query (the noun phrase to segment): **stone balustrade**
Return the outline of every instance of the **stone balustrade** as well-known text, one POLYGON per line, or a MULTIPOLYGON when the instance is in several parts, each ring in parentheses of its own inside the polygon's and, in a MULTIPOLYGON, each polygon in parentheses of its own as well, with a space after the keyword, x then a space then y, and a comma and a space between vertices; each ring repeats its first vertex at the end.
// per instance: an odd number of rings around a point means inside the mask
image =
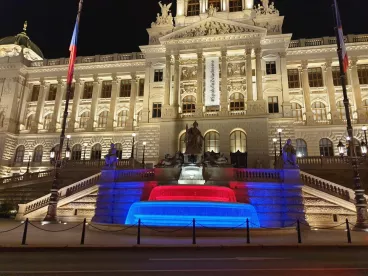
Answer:
POLYGON ((278 182, 282 181, 282 175, 280 170, 257 169, 256 169, 234 169, 234 179, 238 181, 252 181, 256 182, 259 181, 278 182))
POLYGON ((41 178, 49 177, 53 176, 53 170, 48 170, 46 171, 39 172, 33 173, 26 173, 22 175, 13 176, 4 178, 0 178, 0 184, 17 183, 25 181, 30 181, 35 180, 41 178))
POLYGON ((347 164, 344 159, 338 156, 334 157, 314 156, 316 157, 305 157, 299 158, 298 157, 297 162, 299 166, 302 170, 309 169, 319 169, 323 168, 328 169, 328 168, 333 169, 347 169, 351 168, 351 166, 348 162, 347 164))
MULTIPOLYGON (((59 200, 60 200, 75 194, 83 190, 91 187, 97 184, 98 181, 101 175, 101 172, 90 177, 65 187, 59 190, 59 200)), ((21 214, 25 215, 36 210, 46 206, 50 203, 49 202, 51 194, 49 192, 49 194, 30 202, 26 204, 19 204, 19 209, 18 213, 21 214)))
MULTIPOLYGON (((327 45, 331 45, 336 44, 336 37, 321 37, 323 38, 302 39, 296 40, 292 40, 289 45, 289 48, 305 47, 316 46, 327 45)), ((360 34, 362 35, 348 35, 344 37, 345 42, 347 43, 351 43, 368 42, 368 35, 364 34, 360 34)))

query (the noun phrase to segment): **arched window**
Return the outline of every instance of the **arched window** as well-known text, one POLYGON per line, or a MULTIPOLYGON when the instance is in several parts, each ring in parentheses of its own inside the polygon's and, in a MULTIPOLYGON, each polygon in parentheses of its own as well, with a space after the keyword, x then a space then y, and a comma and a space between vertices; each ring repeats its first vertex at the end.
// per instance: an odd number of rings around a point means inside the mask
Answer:
POLYGON ((188 3, 187 16, 198 16, 200 13, 200 5, 199 0, 189 0, 188 3))
POLYGON ((87 111, 83 113, 80 118, 80 122, 79 127, 82 128, 87 128, 88 126, 88 122, 90 118, 90 113, 91 112, 87 111))
POLYGON ((223 1, 219 0, 208 0, 208 10, 211 5, 212 4, 214 8, 218 8, 217 11, 221 11, 222 10, 221 7, 221 2, 223 1))
POLYGON ((49 130, 51 126, 52 120, 52 114, 49 114, 45 116, 44 120, 43 129, 45 130, 49 130))
POLYGON ((117 127, 125 127, 128 119, 128 111, 126 110, 122 110, 124 111, 120 111, 117 116, 117 127))
POLYGON ((16 163, 22 163, 24 159, 25 149, 26 148, 22 145, 18 147, 17 148, 15 152, 15 156, 14 161, 16 163))
POLYGON ((82 146, 79 144, 75 144, 77 145, 74 145, 72 149, 72 153, 71 160, 81 160, 82 152, 82 146))
POLYGON ((120 159, 121 161, 123 152, 123 147, 121 143, 117 143, 116 145, 115 143, 116 153, 116 154, 119 160, 120 159))
POLYGON ((312 110, 314 114, 314 120, 316 121, 320 121, 327 120, 327 116, 326 107, 324 103, 318 101, 312 104, 312 110))
MULTIPOLYGON (((362 156, 361 147, 361 145, 359 141, 355 138, 353 139, 356 155, 357 156, 362 156)), ((349 144, 347 141, 347 155, 350 156, 351 154, 349 144)))
MULTIPOLYGON (((339 113, 339 118, 342 120, 346 120, 346 114, 345 107, 343 101, 339 101, 338 103, 337 101, 337 109, 339 113)), ((349 109, 350 113, 350 118, 352 118, 352 110, 350 105, 349 109)))
POLYGON ((245 153, 247 149, 246 148, 246 136, 245 132, 240 130, 235 130, 237 131, 233 131, 230 136, 230 149, 231 153, 235 153, 238 151, 242 152, 240 153, 245 153))
POLYGON ((331 157, 334 156, 333 144, 330 140, 326 138, 322 138, 319 143, 320 151, 320 155, 323 156, 331 157))
POLYGON ((244 98, 243 94, 239 93, 233 93, 230 97, 230 111, 233 111, 244 110, 244 98))
POLYGON ((196 104, 196 100, 194 96, 187 96, 183 98, 183 113, 193 113, 195 112, 196 104))
POLYGON ((38 145, 35 149, 34 151, 33 158, 33 162, 42 162, 43 154, 43 147, 42 145, 38 145))
POLYGON ((242 0, 229 0, 229 11, 232 12, 242 11, 242 0))
POLYGON ((104 111, 100 113, 98 119, 98 128, 106 128, 107 124, 108 116, 109 116, 109 112, 108 111, 104 111))
POLYGON ((297 121, 303 121, 302 106, 300 104, 296 103, 292 103, 292 114, 294 118, 296 118, 297 121))
POLYGON ((296 153, 297 157, 306 157, 308 156, 307 145, 306 141, 302 139, 297 139, 296 142, 296 153))
POLYGON ((214 131, 209 131, 205 136, 205 150, 206 152, 210 152, 212 151, 216 153, 219 153, 220 151, 220 137, 218 132, 214 131))
POLYGON ((185 132, 180 136, 179 141, 179 150, 181 153, 185 153, 186 151, 186 145, 185 140, 186 134, 185 132))
POLYGON ((366 115, 367 117, 368 115, 368 99, 364 99, 366 100, 363 100, 363 108, 365 109, 366 115))
POLYGON ((33 114, 29 116, 28 117, 26 123, 26 130, 31 130, 32 126, 32 123, 34 119, 34 114, 33 114))
POLYGON ((102 149, 101 145, 100 144, 96 144, 92 147, 91 152, 91 158, 89 159, 94 160, 99 160, 101 159, 102 149))

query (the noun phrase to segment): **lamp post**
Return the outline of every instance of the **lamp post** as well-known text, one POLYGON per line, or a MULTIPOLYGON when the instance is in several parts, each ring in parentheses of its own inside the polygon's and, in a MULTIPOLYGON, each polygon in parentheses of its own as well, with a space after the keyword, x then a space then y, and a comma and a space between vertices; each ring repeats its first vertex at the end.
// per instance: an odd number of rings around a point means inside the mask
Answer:
POLYGON ((142 163, 142 167, 145 168, 145 152, 146 142, 143 142, 143 150, 142 163))
POLYGON ((83 163, 85 163, 86 157, 86 155, 87 143, 85 143, 83 144, 84 148, 83 161, 83 163))
POLYGON ((131 158, 134 159, 134 155, 135 141, 136 133, 133 133, 132 136, 132 147, 131 154, 131 158))
POLYGON ((365 140, 365 144, 368 145, 367 136, 367 128, 368 130, 367 126, 363 126, 362 129, 364 133, 365 140))
POLYGON ((31 162, 32 154, 30 151, 28 157, 28 162, 27 167, 26 174, 29 174, 30 162, 31 162))
POLYGON ((274 166, 276 166, 277 160, 277 155, 276 151, 277 151, 276 145, 277 141, 277 138, 273 138, 274 150, 274 166))
POLYGON ((362 139, 361 146, 360 144, 362 156, 366 157, 367 155, 367 145, 362 139))
POLYGON ((50 151, 50 161, 53 165, 54 162, 55 156, 55 147, 53 147, 50 151))
POLYGON ((65 155, 67 160, 69 160, 71 156, 71 151, 69 147, 69 141, 71 137, 71 135, 67 135, 66 138, 67 136, 67 142, 65 155))
POLYGON ((282 156, 282 141, 281 137, 282 133, 283 130, 280 128, 278 129, 277 130, 277 131, 279 135, 279 140, 280 152, 280 156, 282 156))

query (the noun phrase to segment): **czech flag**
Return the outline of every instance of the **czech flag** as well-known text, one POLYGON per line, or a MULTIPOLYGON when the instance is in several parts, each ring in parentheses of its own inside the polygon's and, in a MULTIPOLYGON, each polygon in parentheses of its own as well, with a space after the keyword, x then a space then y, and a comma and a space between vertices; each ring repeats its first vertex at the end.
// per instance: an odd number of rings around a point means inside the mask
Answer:
POLYGON ((70 52, 69 66, 67 78, 67 83, 68 85, 72 84, 74 71, 75 61, 76 61, 77 47, 78 37, 79 29, 80 15, 82 10, 83 0, 80 0, 79 4, 79 8, 75 26, 74 29, 73 35, 70 46, 69 50, 70 52))
POLYGON ((334 0, 335 12, 337 27, 337 39, 339 40, 341 49, 342 50, 342 54, 343 68, 345 74, 348 70, 349 62, 348 56, 344 40, 344 36, 343 31, 342 24, 338 7, 337 2, 338 1, 334 0))

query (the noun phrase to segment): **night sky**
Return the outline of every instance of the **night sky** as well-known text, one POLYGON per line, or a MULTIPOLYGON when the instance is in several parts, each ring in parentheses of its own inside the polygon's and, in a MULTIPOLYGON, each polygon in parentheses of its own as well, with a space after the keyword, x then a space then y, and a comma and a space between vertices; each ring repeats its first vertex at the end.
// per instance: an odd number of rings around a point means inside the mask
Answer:
MULTIPOLYGON (((84 9, 82 14, 78 50, 78 55, 83 56, 99 54, 124 53, 139 51, 138 45, 146 45, 148 41, 148 35, 145 29, 150 27, 151 22, 155 21, 156 15, 160 10, 156 0, 84 0, 84 9)), ((0 38, 15 35, 22 30, 24 21, 28 20, 28 34, 33 42, 40 47, 46 58, 54 58, 65 57, 69 55, 68 49, 70 42, 77 12, 78 0, 0 0, 0 38)), ((331 6, 332 0, 275 0, 275 5, 285 17, 283 33, 293 33, 293 39, 318 37, 334 35, 331 6)), ((345 34, 368 34, 367 18, 368 0, 339 0, 342 20, 345 34)), ((163 3, 169 3, 176 0, 162 0, 163 3)), ((172 12, 175 16, 175 6, 172 12)))

